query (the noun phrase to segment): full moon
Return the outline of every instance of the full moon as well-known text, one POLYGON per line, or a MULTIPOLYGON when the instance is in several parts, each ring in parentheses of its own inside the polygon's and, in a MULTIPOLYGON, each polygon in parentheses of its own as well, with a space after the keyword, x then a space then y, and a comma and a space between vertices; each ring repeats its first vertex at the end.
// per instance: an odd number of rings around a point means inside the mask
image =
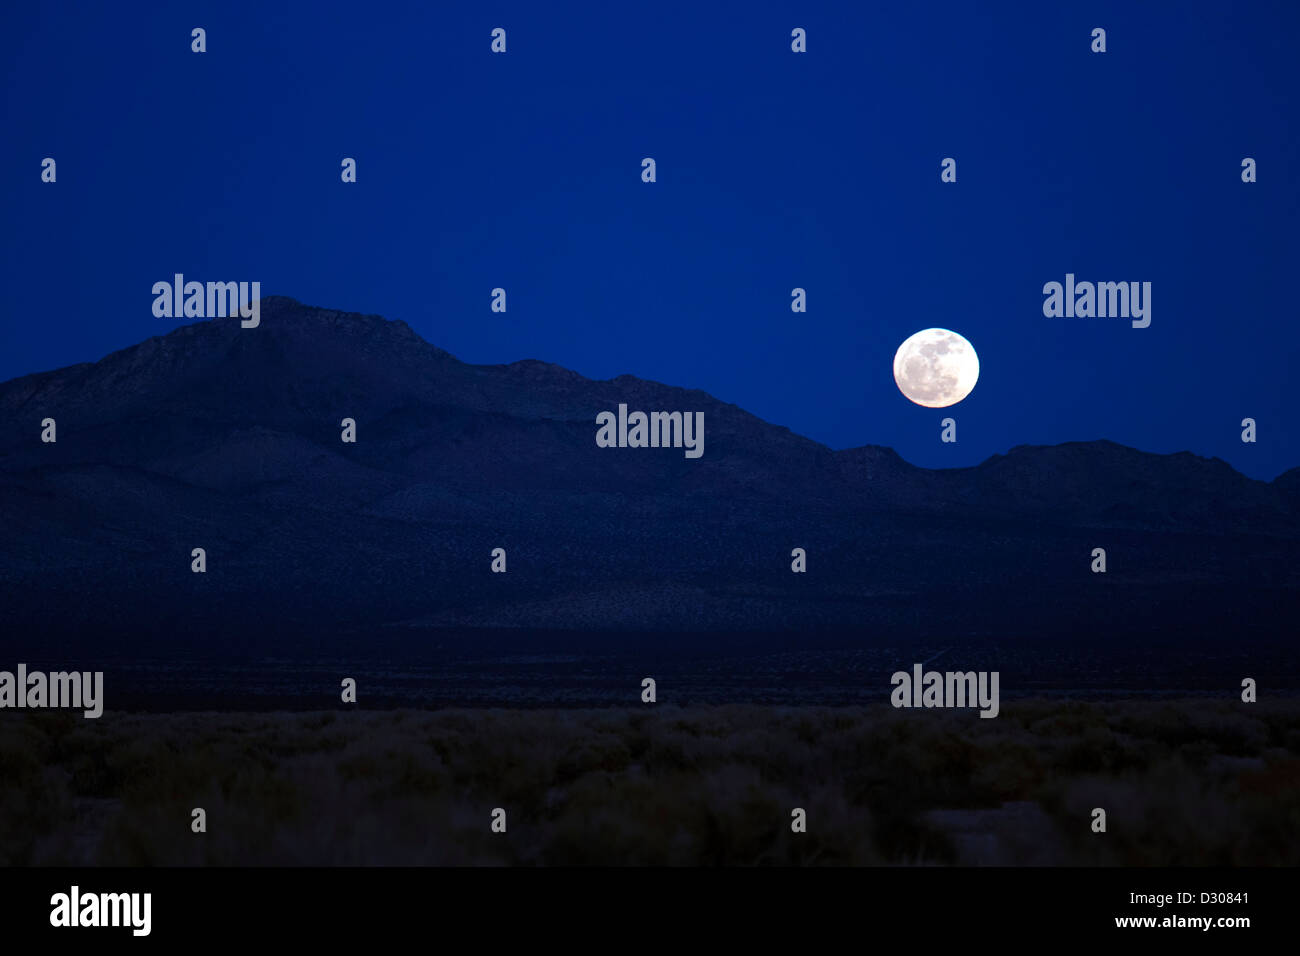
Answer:
POLYGON ((894 357, 893 372, 897 386, 905 397, 916 404, 930 408, 948 407, 965 399, 973 389, 979 377, 979 360, 971 343, 959 334, 942 328, 931 328, 913 334, 900 345, 894 357))

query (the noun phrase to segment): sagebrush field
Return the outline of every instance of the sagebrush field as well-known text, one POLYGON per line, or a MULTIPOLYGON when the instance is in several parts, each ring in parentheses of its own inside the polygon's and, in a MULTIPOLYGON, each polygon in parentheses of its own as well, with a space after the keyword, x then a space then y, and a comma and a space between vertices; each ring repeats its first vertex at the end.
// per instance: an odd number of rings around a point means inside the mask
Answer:
POLYGON ((584 710, 479 710, 270 713, 107 714, 96 722, 63 714, 7 715, 0 722, 0 865, 720 864, 1284 865, 1300 863, 1300 700, 1248 704, 1197 699, 1166 702, 1009 701, 997 719, 979 720, 973 712, 739 706, 584 710), (492 834, 489 817, 496 806, 507 811, 508 832, 492 834), (206 809, 207 833, 191 833, 191 810, 206 809), (1092 833, 1091 813, 1098 806, 1107 812, 1107 832, 1092 833), (791 833, 791 810, 807 811, 807 833, 791 833))

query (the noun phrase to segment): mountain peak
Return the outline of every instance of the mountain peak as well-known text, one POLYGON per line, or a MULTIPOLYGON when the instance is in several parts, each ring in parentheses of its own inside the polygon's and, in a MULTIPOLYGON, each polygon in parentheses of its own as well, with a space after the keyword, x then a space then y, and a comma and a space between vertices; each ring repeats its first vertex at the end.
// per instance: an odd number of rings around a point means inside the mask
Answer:
MULTIPOLYGON (((484 414, 514 421, 512 437, 499 436, 500 447, 515 455, 526 445, 535 462, 553 462, 557 474, 592 453, 590 428, 595 414, 624 402, 631 408, 707 411, 709 452, 687 486, 702 493, 701 475, 720 476, 762 496, 821 492, 815 476, 828 461, 846 488, 869 479, 880 497, 897 503, 943 493, 954 480, 989 503, 1003 496, 1044 507, 1055 501, 1124 497, 1136 486, 1199 494, 1208 504, 1251 483, 1221 460, 1181 452, 1170 455, 1143 452, 1106 439, 1049 445, 1018 445, 971 468, 925 469, 907 463, 893 449, 872 445, 836 452, 700 391, 667 385, 626 373, 601 381, 534 357, 497 365, 470 365, 428 342, 403 321, 304 304, 291 296, 270 295, 260 298, 258 328, 243 328, 238 316, 193 322, 89 363, 0 383, 0 409, 57 415, 60 427, 118 427, 137 419, 168 419, 177 438, 195 426, 247 429, 259 424, 316 441, 330 436, 343 416, 365 423, 370 442, 356 453, 365 458, 383 436, 394 464, 404 449, 441 433, 447 442, 485 441, 484 414), (547 422, 571 423, 560 448, 547 422)), ((669 463, 669 456, 606 457, 619 481, 648 479, 669 463)), ((3 444, 32 454, 25 431, 3 444)), ((1300 482, 1291 475, 1274 487, 1289 494, 1300 482)), ((503 481, 526 488, 527 473, 503 481)), ((60 456, 77 447, 59 443, 60 456)))
POLYGON ((1293 589, 1300 470, 1271 485, 1246 479, 1218 460, 1145 453, 1108 441, 1017 447, 971 468, 928 469, 910 465, 889 448, 871 445, 837 452, 706 394, 624 374, 603 382, 534 358, 501 365, 469 365, 428 343, 402 321, 311 306, 284 295, 261 299, 259 326, 243 328, 238 316, 181 326, 97 361, 0 384, 0 603, 42 634, 49 620, 48 570, 58 567, 76 590, 67 627, 93 632, 81 619, 119 618, 123 605, 138 609, 128 625, 171 634, 176 619, 226 635, 245 608, 254 619, 302 606, 305 620, 369 622, 437 613, 439 621, 592 628, 631 620, 694 629, 915 627, 940 607, 956 608, 951 621, 927 618, 934 627, 965 627, 973 616, 1026 628, 1026 597, 1075 628, 1097 599, 1076 586, 1094 542, 1109 546, 1135 599, 1118 606, 1182 607, 1225 579, 1293 589), (682 447, 598 446, 596 415, 624 404, 631 410, 703 413, 703 455, 689 459, 682 447), (797 545, 830 573, 792 576, 784 563, 797 545), (496 546, 511 548, 508 588, 481 561, 496 546), (205 547, 215 573, 193 576, 187 563, 193 547, 205 547), (41 443, 37 426, 46 417, 57 419, 57 443, 41 443), (1189 552, 1190 535, 1215 535, 1211 547, 1189 552), (1084 594, 1066 613, 1060 596, 1084 594))

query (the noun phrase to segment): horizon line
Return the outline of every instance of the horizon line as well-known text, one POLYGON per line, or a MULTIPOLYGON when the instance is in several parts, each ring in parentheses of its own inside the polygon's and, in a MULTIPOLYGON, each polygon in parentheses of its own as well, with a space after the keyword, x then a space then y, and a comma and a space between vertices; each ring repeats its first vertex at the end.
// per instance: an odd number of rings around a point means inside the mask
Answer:
MULTIPOLYGON (((258 303, 276 300, 311 310, 380 320, 390 324, 404 326, 423 343, 465 366, 485 369, 504 368, 525 363, 536 363, 561 370, 592 383, 613 383, 625 378, 673 389, 698 392, 721 404, 729 405, 773 428, 780 428, 836 455, 866 449, 877 449, 889 452, 909 467, 928 472, 943 472, 976 469, 1021 449, 1045 449, 1076 445, 1109 445, 1151 457, 1191 456, 1206 462, 1219 462, 1244 479, 1270 485, 1291 472, 1300 470, 1300 464, 1284 468, 1271 479, 1255 478, 1239 470, 1230 462, 1215 455, 1205 456, 1189 449, 1170 452, 1151 451, 1103 437, 1087 439, 1076 438, 1045 444, 1027 442, 1009 446, 1004 451, 993 452, 975 464, 930 467, 912 462, 891 446, 871 442, 836 448, 794 430, 763 418, 736 403, 726 401, 703 389, 673 384, 626 373, 603 379, 592 378, 566 366, 545 359, 526 357, 506 362, 490 363, 468 362, 425 338, 417 329, 404 319, 388 317, 379 313, 359 312, 309 304, 286 294, 272 293, 258 297, 258 303)), ((22 374, 0 382, 0 389, 27 378, 54 374, 85 366, 94 366, 152 340, 165 338, 181 330, 240 318, 237 310, 234 314, 215 318, 201 318, 113 350, 95 359, 22 374)))

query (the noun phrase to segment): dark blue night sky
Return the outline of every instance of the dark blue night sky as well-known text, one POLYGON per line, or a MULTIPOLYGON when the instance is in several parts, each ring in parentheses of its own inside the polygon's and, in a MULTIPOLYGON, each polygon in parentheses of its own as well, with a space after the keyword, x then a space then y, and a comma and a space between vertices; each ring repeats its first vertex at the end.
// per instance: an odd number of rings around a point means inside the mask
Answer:
POLYGON ((281 4, 221 3, 9 5, 0 38, 7 78, 0 183, 5 291, 0 323, 0 379, 96 358, 191 320, 154 318, 150 286, 179 272, 194 280, 260 280, 263 293, 408 321, 424 338, 472 363, 541 358, 601 379, 625 373, 706 391, 835 448, 883 443, 922 466, 969 465, 1016 445, 1106 438, 1148 450, 1220 456, 1248 475, 1267 479, 1300 462, 1294 395, 1300 349, 1296 305, 1300 3, 696 4, 281 4), (936 325, 962 332, 980 352, 982 377, 972 396, 949 413, 921 408, 901 397, 890 375, 894 350, 908 334, 936 325), (1044 317, 1042 286, 1070 272, 1090 281, 1151 281, 1153 323, 1044 317), (938 440, 943 415, 958 419, 958 444, 938 440), (207 29, 208 53, 190 53, 190 28, 207 29), (342 157, 358 159, 358 183, 340 183, 342 157), (790 52, 791 28, 808 30, 808 54, 790 52), (957 158, 958 183, 940 183, 940 160, 957 158), (807 288, 808 314, 790 312, 790 290, 807 288), (491 29, 508 30, 508 53, 489 52, 491 29), (1239 422, 1256 418, 1260 442, 1242 444, 1239 422), (1107 54, 1089 52, 1092 28, 1107 29, 1107 54), (489 311, 491 289, 507 289, 509 312, 489 311), (58 183, 39 181, 44 156, 58 160, 58 183), (641 183, 640 161, 657 159, 658 183, 641 183), (1255 157, 1260 181, 1243 184, 1240 163, 1255 157))

